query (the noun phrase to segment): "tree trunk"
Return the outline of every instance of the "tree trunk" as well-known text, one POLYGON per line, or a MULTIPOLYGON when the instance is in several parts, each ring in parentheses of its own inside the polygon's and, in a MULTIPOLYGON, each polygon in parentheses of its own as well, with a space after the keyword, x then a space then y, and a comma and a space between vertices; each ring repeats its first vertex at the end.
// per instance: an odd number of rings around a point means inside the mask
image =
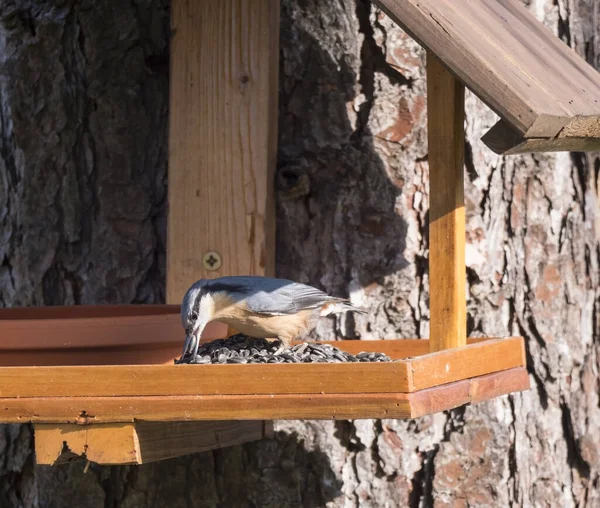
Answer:
MULTIPOLYGON (((600 333, 600 224, 599 220, 600 160, 597 153, 496 157, 478 140, 496 117, 468 93, 466 161, 467 242, 469 334, 491 336, 524 335, 533 388, 528 392, 411 421, 277 422, 275 439, 138 467, 94 467, 84 474, 82 464, 51 468, 34 466, 30 426, 0 426, 0 507, 136 507, 473 506, 600 506, 600 385, 598 381, 600 333)), ((164 301, 169 22, 168 1, 6 0, 0 3, 0 306, 164 301)), ((347 294, 370 309, 370 315, 322 322, 315 334, 323 338, 428 337, 427 209, 428 196, 424 51, 366 0, 328 2, 284 0, 282 5, 279 164, 277 174, 277 275, 314 284, 336 294, 347 294)), ((537 16, 597 68, 600 64, 600 0, 526 1, 537 16)))

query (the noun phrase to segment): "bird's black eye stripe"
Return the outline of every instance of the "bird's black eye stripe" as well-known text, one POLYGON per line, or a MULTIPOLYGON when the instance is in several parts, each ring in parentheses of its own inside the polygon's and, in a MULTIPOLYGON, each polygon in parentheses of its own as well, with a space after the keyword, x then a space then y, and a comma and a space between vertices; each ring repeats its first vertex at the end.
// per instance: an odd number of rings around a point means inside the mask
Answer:
POLYGON ((199 292, 197 295, 191 310, 190 314, 190 318, 194 320, 194 321, 198 318, 200 304, 203 293, 199 292))

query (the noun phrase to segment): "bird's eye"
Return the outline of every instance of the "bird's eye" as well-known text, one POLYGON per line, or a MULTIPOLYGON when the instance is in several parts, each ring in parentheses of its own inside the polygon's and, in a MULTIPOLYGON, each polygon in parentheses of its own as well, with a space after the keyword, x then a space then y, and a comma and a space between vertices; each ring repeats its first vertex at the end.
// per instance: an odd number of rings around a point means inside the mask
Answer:
POLYGON ((195 311, 191 311, 188 316, 187 323, 186 331, 190 332, 192 329, 198 317, 198 313, 195 311))

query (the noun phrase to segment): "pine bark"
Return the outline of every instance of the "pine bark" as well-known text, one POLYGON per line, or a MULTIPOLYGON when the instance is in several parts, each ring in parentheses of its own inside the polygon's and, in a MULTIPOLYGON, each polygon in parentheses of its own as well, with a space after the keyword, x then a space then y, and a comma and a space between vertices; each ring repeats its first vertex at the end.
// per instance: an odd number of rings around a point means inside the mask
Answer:
MULTIPOLYGON (((0 507, 220 507, 571 506, 600 506, 600 385, 598 381, 600 334, 600 154, 495 156, 478 140, 497 118, 471 94, 467 94, 466 159, 468 330, 472 336, 524 335, 532 384, 531 391, 411 421, 277 422, 275 439, 138 467, 93 467, 85 474, 81 464, 53 468, 33 466, 31 429, 28 425, 0 425, 0 507)), ((90 303, 156 303, 164 300, 166 224, 169 1, 3 0, 0 4, 0 306, 90 303)), ((277 275, 316 285, 336 294, 348 295, 371 310, 369 315, 322 322, 314 334, 323 338, 428 337, 428 187, 424 51, 366 0, 282 1, 279 148, 277 179, 277 275)), ((600 69, 600 0, 537 0, 525 2, 534 14, 595 67, 600 69)))

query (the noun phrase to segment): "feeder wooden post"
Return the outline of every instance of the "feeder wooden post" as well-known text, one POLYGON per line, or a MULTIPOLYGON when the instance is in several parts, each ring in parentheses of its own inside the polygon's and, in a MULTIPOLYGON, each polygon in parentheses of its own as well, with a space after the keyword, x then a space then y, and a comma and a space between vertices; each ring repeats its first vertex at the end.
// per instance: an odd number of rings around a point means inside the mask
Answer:
POLYGON ((279 40, 279 0, 223 0, 219 1, 175 0, 172 4, 171 79, 170 100, 168 249, 167 256, 167 302, 179 304, 188 287, 197 279, 231 275, 272 275, 274 271, 274 209, 273 188, 274 166, 276 162, 279 40))
MULTIPOLYGON (((172 39, 171 48, 169 148, 169 203, 167 241, 167 303, 178 304, 191 284, 198 279, 230 275, 273 275, 275 238, 274 201, 274 173, 277 143, 280 0, 226 0, 207 2, 192 0, 173 0, 171 8, 172 39)), ((203 334, 204 339, 235 334, 235 330, 219 323, 212 323, 203 334)), ((246 429, 247 440, 255 439, 257 422, 237 422, 238 430, 246 429)), ((272 422, 263 422, 263 435, 272 431, 272 422)))
POLYGON ((430 182, 429 241, 430 320, 430 348, 432 352, 466 345, 466 290, 464 177, 463 167, 464 159, 464 86, 450 74, 434 54, 427 52, 428 151, 430 182))

